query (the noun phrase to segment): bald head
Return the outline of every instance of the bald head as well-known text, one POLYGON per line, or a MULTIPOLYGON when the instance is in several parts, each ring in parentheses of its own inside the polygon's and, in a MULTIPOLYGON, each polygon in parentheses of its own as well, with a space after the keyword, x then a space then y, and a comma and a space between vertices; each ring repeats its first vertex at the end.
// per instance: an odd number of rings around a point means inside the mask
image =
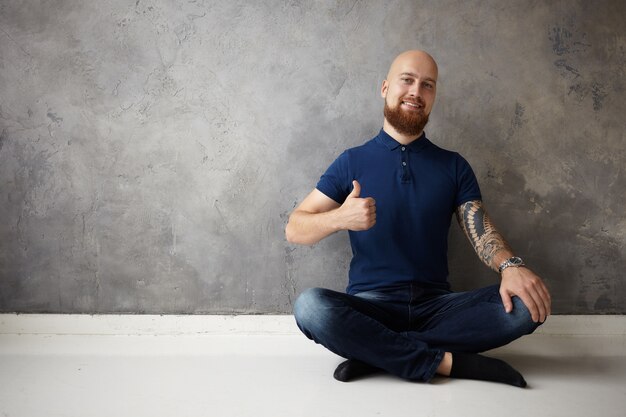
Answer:
POLYGON ((417 67, 422 69, 432 77, 434 76, 434 81, 436 82, 438 74, 438 67, 433 57, 424 51, 418 50, 409 50, 402 53, 395 58, 390 67, 387 76, 388 80, 394 76, 402 73, 406 67, 417 67))
POLYGON ((387 77, 382 83, 381 94, 385 101, 383 129, 400 143, 406 144, 418 138, 427 122, 435 100, 438 71, 437 65, 432 57, 428 53, 418 50, 410 50, 398 55, 391 64, 387 77))

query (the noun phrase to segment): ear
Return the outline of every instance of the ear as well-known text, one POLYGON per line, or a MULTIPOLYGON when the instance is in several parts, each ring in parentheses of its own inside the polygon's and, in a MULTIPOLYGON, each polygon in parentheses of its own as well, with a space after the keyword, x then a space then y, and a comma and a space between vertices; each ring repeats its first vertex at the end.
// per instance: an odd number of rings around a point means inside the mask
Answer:
POLYGON ((387 80, 383 80, 381 88, 381 97, 386 98, 386 95, 388 90, 389 84, 387 80))

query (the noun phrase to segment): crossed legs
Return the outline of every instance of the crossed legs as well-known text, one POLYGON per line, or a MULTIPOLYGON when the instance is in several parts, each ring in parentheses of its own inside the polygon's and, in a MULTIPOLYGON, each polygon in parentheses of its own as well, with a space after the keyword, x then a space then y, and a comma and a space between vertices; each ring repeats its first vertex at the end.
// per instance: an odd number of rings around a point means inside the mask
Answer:
POLYGON ((499 297, 497 286, 461 293, 439 292, 429 293, 411 286, 399 290, 369 292, 351 295, 320 288, 306 290, 298 298, 294 306, 294 313, 298 326, 306 336, 349 361, 343 365, 343 374, 348 375, 355 370, 357 374, 379 369, 409 380, 428 381, 440 370, 452 362, 451 376, 456 377, 480 379, 498 380, 497 375, 483 375, 481 369, 494 368, 498 373, 509 373, 505 382, 520 386, 526 385, 519 374, 501 361, 481 356, 475 353, 499 347, 535 330, 539 324, 532 322, 528 311, 518 298, 514 298, 515 307, 512 313, 506 313, 499 297), (518 375, 512 380, 508 367, 518 375))

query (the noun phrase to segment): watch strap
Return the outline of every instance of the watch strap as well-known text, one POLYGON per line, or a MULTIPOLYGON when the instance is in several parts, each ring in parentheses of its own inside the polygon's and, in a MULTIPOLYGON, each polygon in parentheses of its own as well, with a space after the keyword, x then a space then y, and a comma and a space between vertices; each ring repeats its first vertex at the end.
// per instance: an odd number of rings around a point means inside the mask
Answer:
POLYGON ((518 267, 525 266, 525 264, 521 258, 515 256, 508 259, 501 263, 498 269, 498 270, 501 274, 506 268, 513 267, 518 267))

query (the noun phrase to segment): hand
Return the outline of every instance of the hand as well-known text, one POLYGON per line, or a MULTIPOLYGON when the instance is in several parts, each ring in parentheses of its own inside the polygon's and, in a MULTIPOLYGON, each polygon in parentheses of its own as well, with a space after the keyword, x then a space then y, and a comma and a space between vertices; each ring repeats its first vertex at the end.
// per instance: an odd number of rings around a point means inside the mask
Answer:
POLYGON ((518 296, 528 309, 534 322, 544 322, 547 316, 551 314, 551 298, 547 288, 541 279, 529 269, 524 267, 508 267, 502 273, 502 278, 500 288, 500 293, 506 312, 509 313, 513 310, 512 296, 518 296))
POLYGON ((376 210, 375 201, 372 197, 364 198, 360 198, 361 187, 357 180, 353 180, 353 189, 344 202, 336 211, 343 229, 355 231, 361 231, 370 229, 376 222, 376 210))

